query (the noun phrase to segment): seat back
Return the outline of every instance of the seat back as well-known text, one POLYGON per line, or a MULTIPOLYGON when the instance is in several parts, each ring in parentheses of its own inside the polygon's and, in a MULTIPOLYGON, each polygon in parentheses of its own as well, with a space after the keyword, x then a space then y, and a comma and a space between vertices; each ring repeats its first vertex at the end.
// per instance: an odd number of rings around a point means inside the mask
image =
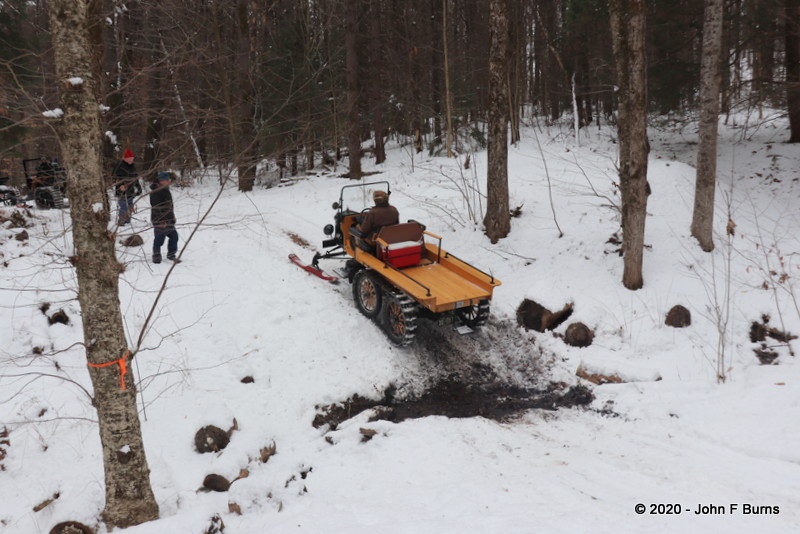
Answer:
POLYGON ((423 227, 420 223, 414 222, 410 222, 387 226, 381 228, 377 235, 376 239, 382 240, 387 244, 391 244, 409 241, 420 241, 423 236, 423 227))
POLYGON ((421 260, 422 256, 424 227, 420 224, 415 222, 408 222, 384 227, 378 232, 376 240, 378 258, 397 268, 417 265, 421 260))

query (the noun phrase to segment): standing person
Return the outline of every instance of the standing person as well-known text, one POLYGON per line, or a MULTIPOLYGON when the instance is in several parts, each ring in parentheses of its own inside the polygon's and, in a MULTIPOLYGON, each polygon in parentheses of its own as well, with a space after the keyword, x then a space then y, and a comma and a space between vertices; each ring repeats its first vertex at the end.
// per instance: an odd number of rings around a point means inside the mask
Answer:
POLYGON ((115 182, 115 194, 118 199, 118 225, 123 226, 129 223, 131 216, 131 212, 136 210, 134 204, 135 200, 142 192, 134 162, 134 154, 130 149, 126 149, 121 160, 115 166, 112 173, 113 178, 115 182))
POLYGON ((172 178, 170 173, 162 171, 157 174, 157 181, 151 185, 150 201, 151 205, 151 220, 154 230, 153 254, 152 259, 153 263, 162 263, 161 247, 167 239, 167 259, 178 262, 176 256, 178 248, 178 234, 175 227, 176 221, 172 196, 169 187, 172 178))

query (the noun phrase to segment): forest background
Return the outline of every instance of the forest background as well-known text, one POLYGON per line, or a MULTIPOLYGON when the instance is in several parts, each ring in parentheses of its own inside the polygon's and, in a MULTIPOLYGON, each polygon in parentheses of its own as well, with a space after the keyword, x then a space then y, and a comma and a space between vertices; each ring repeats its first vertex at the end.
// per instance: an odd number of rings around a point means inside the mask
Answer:
MULTIPOLYGON (((237 167, 240 190, 248 191, 261 179, 256 170, 284 169, 292 176, 323 161, 328 163, 361 150, 361 140, 379 163, 385 158, 384 143, 391 138, 432 153, 468 152, 470 146, 486 147, 489 94, 489 3, 481 0, 336 0, 255 2, 247 0, 170 0, 148 1, 95 0, 89 3, 94 72, 99 74, 95 90, 103 106, 104 160, 107 171, 126 146, 137 152, 140 172, 146 176, 164 166, 188 171, 231 161, 237 167)), ((605 0, 540 0, 503 3, 508 22, 508 101, 512 143, 518 141, 521 118, 555 121, 569 112, 580 129, 615 121, 617 87, 608 4, 605 0)), ((800 60, 798 31, 800 8, 799 0, 725 0, 722 38, 720 114, 744 108, 758 114, 764 105, 789 110, 792 142, 800 141, 800 60)), ((45 111, 58 108, 58 90, 45 1, 3 0, 0 11, 0 170, 20 180, 19 157, 58 156, 57 142, 45 111)), ((646 3, 647 109, 659 121, 684 121, 698 113, 704 3, 690 0, 657 0, 646 3)), ((360 177, 360 158, 351 158, 351 177, 360 177)))

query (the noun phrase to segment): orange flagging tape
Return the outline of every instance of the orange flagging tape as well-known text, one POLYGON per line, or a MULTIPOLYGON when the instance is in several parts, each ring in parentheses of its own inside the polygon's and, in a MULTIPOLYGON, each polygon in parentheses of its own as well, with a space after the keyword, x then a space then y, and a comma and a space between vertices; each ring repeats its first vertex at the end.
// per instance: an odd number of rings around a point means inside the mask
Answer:
POLYGON ((100 368, 118 364, 120 368, 120 386, 121 390, 126 390, 124 379, 124 377, 127 372, 127 366, 126 359, 130 356, 130 352, 131 351, 127 350, 120 359, 106 363, 102 364, 95 364, 87 362, 90 367, 100 368))

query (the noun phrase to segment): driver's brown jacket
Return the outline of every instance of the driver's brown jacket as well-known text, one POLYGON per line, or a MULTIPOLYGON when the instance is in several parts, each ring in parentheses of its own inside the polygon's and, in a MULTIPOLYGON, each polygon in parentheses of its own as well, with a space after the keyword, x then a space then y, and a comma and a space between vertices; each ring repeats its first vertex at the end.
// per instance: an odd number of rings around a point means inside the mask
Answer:
POLYGON ((369 210, 360 224, 359 229, 366 239, 373 240, 375 235, 382 227, 397 224, 399 223, 399 214, 397 209, 387 203, 383 205, 373 207, 369 210))

